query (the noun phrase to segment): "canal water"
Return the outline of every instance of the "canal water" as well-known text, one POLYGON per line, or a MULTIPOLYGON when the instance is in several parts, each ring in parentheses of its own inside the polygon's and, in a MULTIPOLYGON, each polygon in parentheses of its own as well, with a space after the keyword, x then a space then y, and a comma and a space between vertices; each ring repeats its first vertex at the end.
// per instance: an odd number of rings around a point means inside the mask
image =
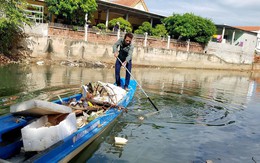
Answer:
MULTIPOLYGON (((260 162, 260 107, 260 73, 248 72, 221 71, 148 68, 133 68, 133 75, 161 112, 156 113, 154 108, 140 89, 137 89, 133 100, 129 105, 128 110, 110 130, 104 134, 87 149, 76 157, 72 162, 170 162, 194 162, 199 163, 208 160, 215 162, 260 162), (114 136, 123 137, 129 140, 125 146, 116 146, 114 143, 114 136)), ((93 81, 114 82, 114 70, 109 68, 103 69, 91 69, 74 67, 54 66, 29 66, 9 65, 0 67, 0 114, 5 114, 9 112, 9 106, 15 103, 31 99, 53 100, 58 99, 57 95, 64 97, 79 92, 80 85, 93 81)))

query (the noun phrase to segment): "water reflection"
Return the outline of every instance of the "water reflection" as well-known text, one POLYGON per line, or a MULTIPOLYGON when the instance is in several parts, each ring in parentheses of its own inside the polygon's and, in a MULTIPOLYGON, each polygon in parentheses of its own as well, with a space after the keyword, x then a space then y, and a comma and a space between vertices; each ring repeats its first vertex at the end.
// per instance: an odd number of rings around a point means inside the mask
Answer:
POLYGON ((0 80, 1 84, 0 85, 0 97, 7 96, 20 92, 27 88, 26 77, 27 77, 26 74, 31 70, 25 67, 21 68, 19 68, 15 65, 11 65, 9 66, 4 66, 0 68, 0 75, 1 79, 0 80), (19 84, 16 83, 20 82, 19 83, 19 84))
MULTIPOLYGON (((118 123, 109 131, 96 141, 88 148, 75 158, 75 162, 88 160, 88 162, 166 162, 204 162, 209 159, 215 162, 248 162, 252 160, 260 161, 258 154, 260 149, 259 144, 260 133, 258 128, 260 123, 259 117, 260 113, 259 105, 260 101, 260 73, 194 70, 143 68, 133 68, 133 75, 159 109, 160 114, 152 114, 155 110, 141 90, 138 89, 133 100, 128 108, 129 112, 122 117, 118 123), (126 137, 129 140, 126 146, 120 147, 115 146, 114 141, 114 136, 126 137), (246 146, 249 146, 246 151, 241 149, 246 146), (144 116, 144 120, 139 119, 140 116, 144 116)), ((28 99, 34 98, 46 100, 52 100, 57 99, 57 95, 64 97, 78 92, 81 84, 95 81, 114 82, 114 69, 91 69, 75 67, 65 67, 57 65, 49 66, 33 66, 21 67, 17 65, 0 68, 1 81, 0 90, 0 114, 4 114, 8 112, 9 106, 14 103, 28 99)), ((121 75, 124 76, 124 70, 121 75)))

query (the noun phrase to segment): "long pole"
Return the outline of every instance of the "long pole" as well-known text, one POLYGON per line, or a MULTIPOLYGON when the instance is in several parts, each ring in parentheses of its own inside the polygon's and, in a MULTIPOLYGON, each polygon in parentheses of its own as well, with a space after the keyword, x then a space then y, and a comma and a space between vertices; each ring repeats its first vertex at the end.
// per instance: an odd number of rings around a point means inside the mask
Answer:
POLYGON ((131 73, 125 66, 122 62, 118 57, 116 57, 124 68, 125 68, 128 73, 129 73, 133 80, 135 80, 142 92, 143 92, 150 102, 156 110, 157 111, 159 111, 157 107, 155 105, 150 98, 143 89, 141 85, 137 82, 137 79, 136 81, 135 79, 131 73))

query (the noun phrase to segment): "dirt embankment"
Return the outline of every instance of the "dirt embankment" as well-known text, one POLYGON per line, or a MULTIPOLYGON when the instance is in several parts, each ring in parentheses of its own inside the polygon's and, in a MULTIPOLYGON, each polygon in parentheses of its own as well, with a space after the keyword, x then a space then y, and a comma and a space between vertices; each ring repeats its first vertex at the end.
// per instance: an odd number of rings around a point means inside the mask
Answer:
POLYGON ((29 58, 28 56, 20 55, 19 54, 14 56, 13 55, 11 56, 6 56, 2 54, 0 54, 0 65, 6 65, 12 63, 21 63, 25 60, 27 59, 25 58, 29 58))
POLYGON ((11 50, 10 55, 5 55, 0 53, 0 65, 4 65, 12 63, 20 63, 24 61, 29 58, 30 58, 30 56, 31 52, 27 49, 27 50, 23 48, 17 48, 19 49, 15 49, 11 50))

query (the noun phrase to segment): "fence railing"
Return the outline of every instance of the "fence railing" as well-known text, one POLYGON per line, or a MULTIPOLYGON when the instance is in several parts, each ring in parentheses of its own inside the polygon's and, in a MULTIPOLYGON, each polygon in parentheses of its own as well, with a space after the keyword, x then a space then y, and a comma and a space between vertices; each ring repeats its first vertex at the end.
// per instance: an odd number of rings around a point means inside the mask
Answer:
POLYGON ((53 22, 49 23, 49 27, 57 28, 70 30, 79 31, 84 31, 84 27, 81 26, 69 25, 58 23, 51 23, 53 22))
MULTIPOLYGON (((188 51, 203 52, 203 47, 200 45, 189 41, 189 40, 185 41, 177 40, 178 39, 173 39, 168 36, 169 37, 162 37, 150 36, 147 34, 134 34, 134 41, 137 46, 151 47, 158 48, 173 49, 185 51, 188 51)), ((101 30, 96 27, 80 26, 69 25, 57 23, 49 23, 49 27, 62 30, 70 31, 74 31, 81 32, 81 36, 86 36, 83 38, 85 41, 96 42, 105 42, 103 41, 109 42, 113 42, 116 38, 124 37, 125 33, 124 31, 122 32, 107 30, 101 30), (87 31, 87 33, 85 33, 85 28, 87 31)), ((74 34, 70 35, 66 34, 67 38, 74 34)))

